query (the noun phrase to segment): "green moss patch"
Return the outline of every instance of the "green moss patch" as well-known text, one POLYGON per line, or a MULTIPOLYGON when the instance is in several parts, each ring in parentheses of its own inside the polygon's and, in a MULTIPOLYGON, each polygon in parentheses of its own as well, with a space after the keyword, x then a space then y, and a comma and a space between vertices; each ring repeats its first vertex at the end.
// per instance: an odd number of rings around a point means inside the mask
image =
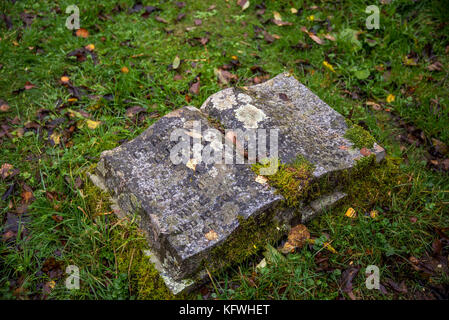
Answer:
MULTIPOLYGON (((287 206, 297 206, 302 198, 306 197, 310 189, 310 183, 313 171, 313 165, 302 156, 298 156, 296 160, 291 164, 282 164, 278 160, 278 170, 274 175, 266 176, 270 184, 274 187, 284 196, 287 206)), ((254 164, 252 167, 253 171, 258 175, 260 174, 260 169, 270 167, 268 162, 254 164)))
POLYGON ((360 126, 355 124, 354 124, 345 132, 345 137, 353 143, 355 147, 360 148, 358 149, 365 148, 372 148, 375 142, 375 141, 374 137, 370 136, 372 135, 360 126))

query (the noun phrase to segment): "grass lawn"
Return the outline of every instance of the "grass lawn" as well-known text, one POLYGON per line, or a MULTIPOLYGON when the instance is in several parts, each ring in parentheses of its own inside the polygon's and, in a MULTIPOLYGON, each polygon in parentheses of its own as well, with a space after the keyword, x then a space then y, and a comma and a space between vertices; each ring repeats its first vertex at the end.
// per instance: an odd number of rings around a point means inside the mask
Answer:
POLYGON ((386 150, 389 157, 369 176, 359 177, 346 200, 307 225, 316 242, 284 256, 269 246, 256 248, 253 257, 244 263, 211 275, 212 281, 181 299, 447 299, 449 292, 448 254, 449 250, 449 72, 449 6, 447 1, 296 1, 250 0, 250 6, 243 10, 235 0, 173 2, 142 0, 143 7, 131 0, 105 1, 4 0, 0 4, 0 220, 0 299, 174 299, 142 252, 147 243, 131 219, 119 219, 112 214, 107 197, 90 183, 87 174, 97 162, 101 153, 135 137, 166 113, 185 105, 201 106, 207 97, 227 86, 243 86, 260 82, 288 70, 332 107, 355 123, 367 129, 386 150), (365 285, 365 267, 375 264, 380 270, 381 290, 368 290, 365 285), (66 8, 74 3, 80 8, 80 31, 66 29, 66 8), (65 288, 66 268, 70 265, 78 265, 81 279, 79 291, 65 288), (380 29, 367 30, 365 7, 375 3, 380 9, 380 29), (224 70, 229 83, 219 82, 216 73, 224 70), (358 215, 353 220, 344 215, 350 206, 358 215), (256 266, 265 255, 268 265, 257 271, 256 266), (379 213, 375 219, 369 216, 373 209, 379 213), (329 242, 335 251, 325 249, 329 242))

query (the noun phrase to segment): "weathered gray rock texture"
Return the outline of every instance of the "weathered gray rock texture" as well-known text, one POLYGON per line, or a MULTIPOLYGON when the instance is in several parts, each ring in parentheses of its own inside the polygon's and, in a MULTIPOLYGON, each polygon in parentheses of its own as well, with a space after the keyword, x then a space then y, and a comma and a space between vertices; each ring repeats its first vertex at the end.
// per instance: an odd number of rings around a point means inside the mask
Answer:
MULTIPOLYGON (((318 177, 334 171, 351 168, 355 165, 355 161, 361 157, 360 150, 352 147, 352 143, 343 136, 348 128, 344 117, 334 110, 293 77, 283 73, 261 84, 242 88, 229 88, 221 91, 209 97, 202 106, 201 110, 220 121, 225 128, 247 130, 264 128, 268 129, 275 128, 279 129, 278 148, 278 158, 284 163, 292 163, 298 155, 302 155, 315 166, 314 176, 318 177)), ((380 154, 379 161, 383 158, 383 150, 374 145, 371 153, 380 154)))
MULTIPOLYGON (((112 150, 103 152, 95 172, 91 177, 96 185, 108 191, 122 212, 140 217, 140 226, 146 232, 151 249, 152 259, 170 289, 176 293, 192 285, 203 276, 203 261, 214 266, 210 253, 217 246, 225 246, 239 227, 241 221, 249 218, 263 216, 268 211, 273 212, 277 223, 287 225, 295 217, 300 217, 300 221, 306 221, 344 197, 343 193, 336 191, 298 209, 286 208, 280 204, 284 198, 261 177, 254 174, 250 164, 225 163, 224 158, 235 151, 235 145, 219 131, 218 138, 228 147, 218 161, 207 163, 193 157, 186 162, 174 163, 172 153, 180 140, 170 138, 175 129, 185 133, 184 140, 194 149, 203 149, 210 145, 205 138, 207 131, 217 129, 217 119, 221 127, 233 130, 270 129, 279 128, 278 158, 287 164, 301 154, 315 166, 314 176, 319 177, 328 173, 353 167, 362 155, 344 136, 347 127, 344 118, 291 76, 282 74, 262 84, 246 88, 229 88, 210 96, 199 110, 193 107, 184 107, 166 115, 133 140, 112 150)), ((372 151, 380 161, 384 155, 383 149, 375 145, 372 151)), ((272 155, 269 144, 266 153, 272 155)))

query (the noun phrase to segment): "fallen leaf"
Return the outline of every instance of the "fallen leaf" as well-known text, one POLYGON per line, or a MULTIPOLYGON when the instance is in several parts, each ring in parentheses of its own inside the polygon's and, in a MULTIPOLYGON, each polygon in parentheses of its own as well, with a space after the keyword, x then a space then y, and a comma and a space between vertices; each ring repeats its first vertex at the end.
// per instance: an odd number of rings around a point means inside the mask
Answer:
POLYGON ((68 83, 70 79, 68 76, 62 76, 60 79, 62 83, 68 83))
POLYGON ((290 10, 292 14, 295 14, 299 11, 297 9, 292 7, 290 10))
POLYGON ((395 96, 393 94, 389 94, 386 99, 386 102, 389 103, 394 102, 395 100, 395 96))
POLYGON ((280 251, 285 254, 294 251, 295 249, 303 247, 306 242, 310 239, 310 234, 306 226, 302 225, 303 224, 298 224, 291 229, 288 235, 288 237, 287 241, 281 249, 280 251))
POLYGON ((275 11, 274 10, 273 15, 274 19, 280 21, 282 21, 282 18, 279 12, 275 11))
POLYGON ((368 101, 364 103, 368 106, 371 106, 374 110, 378 111, 382 110, 382 107, 378 104, 372 101, 368 101))
POLYGON ((323 65, 329 70, 335 73, 335 71, 333 67, 329 62, 325 61, 323 61, 323 65))
POLYGON ((246 10, 249 6, 250 5, 250 1, 248 0, 238 0, 237 3, 242 9, 242 11, 246 10))
POLYGON ((25 91, 26 90, 29 90, 35 88, 36 86, 30 82, 28 81, 27 81, 24 86, 25 91))
POLYGON ((194 158, 192 158, 188 160, 186 164, 187 167, 192 170, 195 171, 196 167, 196 166, 198 163, 198 161, 194 158))
POLYGON ((197 81, 190 86, 189 91, 191 93, 197 95, 199 94, 200 86, 200 81, 198 77, 197 81))
POLYGON ((137 105, 132 107, 131 107, 127 109, 125 114, 128 118, 132 118, 136 116, 137 114, 141 112, 145 112, 147 110, 142 107, 137 105))
POLYGON ((84 29, 85 28, 81 28, 77 30, 76 31, 75 33, 77 37, 87 38, 89 35, 89 34, 88 30, 84 29))
POLYGON ((341 283, 342 291, 348 294, 348 295, 352 300, 356 300, 356 298, 352 291, 353 287, 352 283, 354 279, 358 273, 360 268, 358 267, 352 267, 343 271, 341 277, 341 283))
POLYGON ((163 18, 159 16, 157 16, 156 15, 155 20, 162 23, 168 24, 168 21, 163 18))
POLYGON ((266 267, 267 265, 267 263, 266 258, 263 258, 256 266, 256 270, 260 270, 266 267))
POLYGON ((210 241, 216 240, 218 239, 218 235, 214 230, 210 230, 209 232, 205 234, 206 239, 210 241))
POLYGON ((234 82, 238 80, 238 76, 226 70, 224 70, 220 68, 216 69, 214 69, 214 72, 218 79, 219 83, 226 85, 230 83, 230 82, 234 82))
POLYGON ((55 131, 55 132, 52 133, 49 138, 51 142, 53 142, 54 145, 59 145, 60 143, 61 134, 55 131))
POLYGON ((121 72, 126 74, 129 73, 129 69, 125 66, 121 68, 121 72))
POLYGON ((368 149, 364 147, 365 148, 360 149, 360 153, 364 156, 366 157, 367 156, 371 155, 371 151, 368 149))
POLYGON ((93 130, 97 128, 101 123, 101 121, 96 121, 88 119, 87 118, 86 123, 88 127, 88 128, 93 130))
POLYGON ((2 179, 5 179, 11 174, 13 167, 11 164, 5 163, 1 165, 0 171, 0 175, 2 179))
POLYGON ((321 45, 325 42, 324 41, 314 34, 312 33, 308 33, 309 37, 315 42, 321 45))
POLYGON ((266 184, 268 180, 267 178, 261 175, 258 175, 255 180, 257 182, 261 184, 266 184))
POLYGON ((6 102, 7 101, 0 100, 0 110, 1 112, 5 112, 9 111, 10 107, 6 102))
POLYGON ((370 211, 370 217, 374 219, 375 219, 377 218, 379 214, 377 210, 374 210, 370 211))
POLYGON ((180 65, 181 60, 180 60, 179 56, 176 56, 173 61, 172 63, 172 67, 173 69, 177 69, 180 65))
POLYGON ((332 41, 336 41, 336 38, 333 36, 329 34, 325 34, 324 37, 329 40, 332 41))
POLYGON ((85 46, 85 49, 89 51, 93 51, 95 49, 95 45, 93 44, 89 44, 85 46))
POLYGON ((353 219, 356 218, 357 215, 354 209, 350 207, 351 208, 348 208, 345 214, 345 216, 346 216, 353 219))

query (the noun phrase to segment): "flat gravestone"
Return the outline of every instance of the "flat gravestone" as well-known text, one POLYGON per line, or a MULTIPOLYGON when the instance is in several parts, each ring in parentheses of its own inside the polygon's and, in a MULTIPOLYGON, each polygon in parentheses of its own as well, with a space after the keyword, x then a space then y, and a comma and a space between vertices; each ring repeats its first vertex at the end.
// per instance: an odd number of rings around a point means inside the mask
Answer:
MULTIPOLYGON (((252 154, 250 140, 244 141, 240 147, 232 133, 263 129, 276 129, 277 150, 264 140, 263 154, 268 158, 276 156, 283 163, 290 163, 300 154, 314 165, 314 177, 320 177, 329 173, 354 167, 357 159, 362 157, 360 150, 344 137, 348 128, 344 118, 291 76, 282 74, 262 84, 246 88, 229 88, 210 96, 199 110, 190 106, 175 110, 162 118, 133 140, 103 153, 91 179, 99 187, 108 191, 122 212, 128 214, 137 214, 140 219, 140 226, 146 233, 151 249, 151 258, 168 286, 175 294, 192 285, 204 276, 203 264, 223 266, 220 256, 210 254, 214 248, 226 246, 242 228, 241 224, 250 218, 275 219, 279 223, 287 225, 298 212, 282 205, 284 198, 263 179, 252 171, 250 164, 260 160, 260 154, 252 154), (223 129, 230 129, 231 135, 223 129)), ((324 208, 333 204, 346 195, 336 191, 301 207, 300 217, 303 222, 312 218, 324 208)), ((375 144, 370 151, 380 161, 384 155, 384 150, 375 144)), ((262 136, 257 135, 256 140, 260 144, 262 136)))

